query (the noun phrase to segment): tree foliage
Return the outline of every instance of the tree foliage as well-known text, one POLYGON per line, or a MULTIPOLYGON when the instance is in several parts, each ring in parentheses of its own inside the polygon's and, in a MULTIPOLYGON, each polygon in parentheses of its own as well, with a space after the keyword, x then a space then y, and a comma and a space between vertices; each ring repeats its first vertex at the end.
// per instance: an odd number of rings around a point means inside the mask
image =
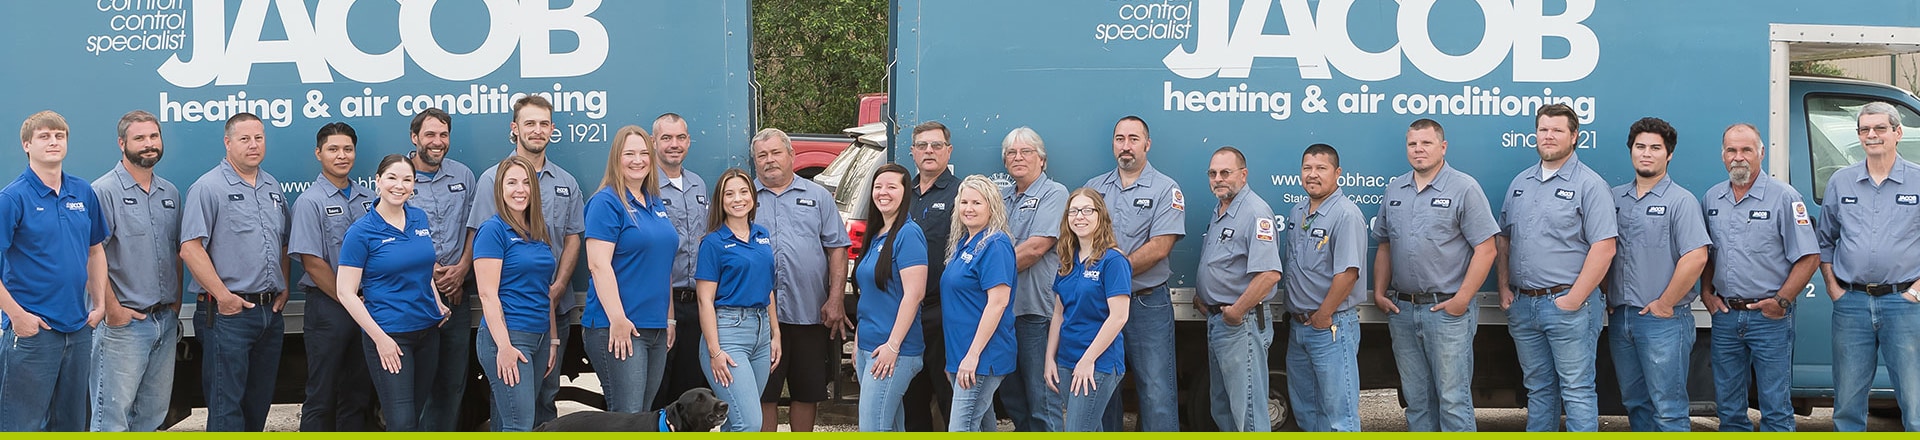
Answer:
POLYGON ((855 124, 857 117, 857 94, 885 91, 885 54, 888 36, 886 0, 753 0, 754 38, 754 68, 760 87, 760 125, 793 132, 836 133, 855 124))

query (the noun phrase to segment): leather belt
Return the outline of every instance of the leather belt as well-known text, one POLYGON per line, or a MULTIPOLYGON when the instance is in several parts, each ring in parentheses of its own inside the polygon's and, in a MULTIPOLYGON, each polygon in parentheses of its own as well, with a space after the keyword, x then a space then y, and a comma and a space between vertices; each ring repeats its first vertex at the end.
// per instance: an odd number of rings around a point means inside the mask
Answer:
POLYGON ((1537 297, 1546 296, 1563 292, 1569 290, 1571 286, 1566 284, 1562 284, 1542 289, 1521 289, 1515 288, 1514 291, 1530 297, 1537 297))
POLYGON ((1751 305, 1774 300, 1771 298, 1748 298, 1726 297, 1722 296, 1721 298, 1726 307, 1733 310, 1749 310, 1751 305))
POLYGON ((1422 292, 1401 292, 1396 295, 1397 299, 1414 304, 1435 304, 1444 302, 1452 299, 1456 293, 1422 292))
MULTIPOLYGON (((1259 329, 1264 331, 1268 320, 1266 314, 1266 305, 1262 304, 1253 309, 1250 317, 1243 317, 1243 324, 1245 320, 1252 320, 1258 322, 1259 329)), ((1209 316, 1220 315, 1229 304, 1206 304, 1202 303, 1202 308, 1209 316)))
POLYGON ((674 302, 687 303, 695 303, 698 299, 696 290, 692 288, 672 288, 671 291, 674 302))
POLYGON ((1312 313, 1290 313, 1292 319, 1298 323, 1305 325, 1310 325, 1312 317, 1312 313))
POLYGON ((1864 292, 1872 296, 1880 296, 1907 291, 1914 283, 1913 281, 1897 283, 1885 284, 1875 283, 1863 284, 1841 281, 1841 283, 1847 290, 1864 292))
MULTIPOLYGON (((242 299, 250 302, 256 305, 263 305, 270 304, 273 300, 277 292, 232 292, 230 293, 242 299)), ((201 295, 203 300, 210 300, 211 294, 201 295)))

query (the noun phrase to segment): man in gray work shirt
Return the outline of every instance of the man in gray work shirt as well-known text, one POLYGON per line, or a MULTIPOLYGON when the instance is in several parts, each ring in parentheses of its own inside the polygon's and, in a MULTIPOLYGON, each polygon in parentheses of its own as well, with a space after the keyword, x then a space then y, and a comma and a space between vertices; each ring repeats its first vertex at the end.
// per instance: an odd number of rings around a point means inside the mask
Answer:
POLYGON ((166 418, 174 382, 176 346, 181 338, 178 314, 182 299, 179 231, 181 194, 171 182, 154 174, 153 168, 163 156, 164 148, 156 116, 141 109, 124 114, 118 125, 118 141, 123 157, 117 166, 92 183, 111 234, 103 244, 114 299, 108 303, 105 324, 96 331, 92 432, 156 431, 166 418))
MULTIPOLYGON (((581 235, 584 231, 584 206, 588 192, 582 190, 574 176, 548 160, 546 153, 553 129, 552 104, 538 95, 529 95, 514 102, 513 119, 510 123, 511 134, 516 147, 514 154, 527 159, 538 168, 542 210, 550 237, 562 246, 552 246, 557 264, 554 279, 549 288, 556 323, 562 330, 579 318, 574 310, 574 297, 568 288, 581 248, 581 235)), ((467 237, 462 254, 471 255, 472 236, 481 225, 496 214, 493 194, 498 171, 497 163, 481 174, 471 189, 472 203, 467 221, 467 237)), ((534 422, 536 426, 557 417, 555 397, 559 389, 560 373, 542 377, 534 422)), ((560 331, 549 343, 556 348, 564 348, 570 336, 569 331, 560 331)), ((564 351, 556 350, 556 359, 565 359, 564 351)))
POLYGON ((1472 387, 1474 364, 1473 344, 1477 331, 1476 296, 1497 253, 1492 237, 1499 231, 1486 196, 1476 179, 1447 165, 1444 127, 1432 119, 1418 119, 1406 131, 1406 157, 1413 170, 1390 181, 1371 235, 1378 242, 1372 287, 1375 306, 1388 314, 1388 324, 1410 431, 1476 432, 1472 387))
POLYGON ((1537 151, 1542 160, 1513 178, 1501 212, 1502 235, 1495 237, 1501 254, 1495 259, 1500 291, 1528 394, 1528 431, 1559 431, 1564 404, 1567 431, 1590 432, 1598 430, 1597 393, 1594 388, 1596 348, 1604 311, 1599 298, 1592 295, 1605 275, 1615 253, 1616 224, 1611 193, 1606 183, 1572 153, 1579 131, 1578 115, 1564 103, 1544 106, 1536 114, 1537 151))
POLYGON ((470 168, 459 161, 447 158, 451 143, 451 116, 440 108, 430 108, 415 115, 409 126, 410 140, 415 150, 407 156, 415 172, 415 194, 408 204, 426 211, 435 253, 434 280, 444 303, 452 310, 439 333, 438 370, 415 379, 432 382, 431 391, 425 398, 419 426, 424 431, 450 432, 458 430, 459 408, 463 399, 473 350, 473 310, 478 304, 478 289, 471 271, 472 263, 466 244, 466 223, 475 200, 477 181, 470 168))
POLYGON ((1018 279, 1012 306, 1015 314, 1016 368, 999 389, 1000 401, 1013 420, 1017 432, 1060 432, 1065 428, 1061 415, 1044 408, 1057 408, 1065 404, 1061 394, 1051 391, 1044 378, 1046 348, 1057 298, 1052 286, 1061 265, 1055 247, 1067 202, 1068 189, 1046 175, 1047 158, 1044 142, 1034 129, 1023 126, 1010 131, 1002 143, 1003 163, 1014 184, 1002 193, 1008 218, 1009 235, 1014 241, 1018 279))
POLYGON ((288 246, 289 257, 304 269, 299 284, 305 294, 303 337, 306 355, 306 398, 301 408, 299 425, 302 432, 365 431, 373 398, 371 381, 362 352, 362 330, 338 299, 336 286, 339 252, 348 228, 370 210, 373 200, 371 189, 354 184, 349 175, 356 160, 357 133, 346 123, 334 122, 322 126, 316 134, 315 154, 321 173, 293 203, 288 246))
POLYGON ((187 290, 198 296, 194 320, 196 332, 202 343, 203 386, 208 408, 206 431, 263 431, 276 382, 284 332, 282 311, 288 298, 287 273, 288 207, 277 180, 259 167, 266 152, 264 126, 258 116, 242 112, 228 118, 224 131, 226 157, 218 166, 201 176, 190 188, 183 204, 180 257, 191 273, 187 290))
POLYGON ((699 362, 702 333, 693 278, 699 245, 707 232, 710 192, 701 176, 683 167, 691 143, 687 121, 676 113, 664 113, 653 121, 654 148, 660 152, 659 177, 661 201, 679 237, 679 241, 673 264, 671 288, 676 326, 676 340, 671 342, 661 392, 657 393, 653 407, 666 407, 687 390, 709 386, 699 362))
POLYGON ((1609 343, 1622 398, 1633 431, 1690 432, 1687 378, 1696 333, 1691 307, 1696 297, 1694 288, 1707 261, 1709 240, 1699 203, 1692 193, 1672 181, 1666 173, 1677 142, 1677 132, 1662 119, 1644 117, 1629 127, 1628 154, 1635 173, 1635 181, 1612 188, 1620 237, 1606 289, 1609 312, 1609 343))
MULTIPOLYGON (((1136 385, 1140 413, 1138 426, 1142 432, 1173 432, 1179 429, 1175 362, 1173 313, 1166 283, 1171 273, 1167 258, 1174 244, 1185 235, 1184 198, 1176 182, 1151 166, 1146 156, 1152 145, 1148 125, 1138 116, 1125 116, 1115 123, 1112 142, 1117 168, 1089 180, 1085 185, 1098 191, 1107 203, 1117 245, 1126 255, 1134 271, 1129 319, 1123 329, 1125 356, 1136 385)), ((1121 400, 1117 395, 1110 403, 1103 423, 1110 432, 1120 430, 1121 400)))
POLYGON ((781 130, 769 128, 756 133, 750 144, 756 171, 756 198, 758 222, 768 230, 774 245, 776 306, 780 323, 781 362, 773 368, 762 396, 763 430, 770 432, 777 428, 775 407, 785 389, 791 398, 790 417, 793 432, 812 432, 818 402, 828 399, 827 384, 834 378, 828 364, 838 365, 838 347, 830 344, 832 333, 852 330, 844 311, 843 295, 848 261, 844 249, 852 244, 834 203, 833 194, 812 181, 794 176, 791 139, 781 130))
POLYGON ((1883 101, 1862 106, 1855 122, 1865 160, 1832 173, 1825 190, 1820 221, 1816 223, 1821 250, 1822 271, 1834 302, 1832 323, 1835 431, 1864 431, 1869 389, 1876 373, 1876 355, 1883 354, 1905 430, 1920 431, 1920 335, 1920 291, 1913 284, 1920 279, 1920 166, 1901 157, 1898 144, 1905 137, 1901 110, 1883 101))
POLYGON ((1300 428, 1309 432, 1359 432, 1359 394, 1358 347, 1360 336, 1357 313, 1353 310, 1362 297, 1351 293, 1359 289, 1358 281, 1365 279, 1366 221, 1355 203, 1339 189, 1338 178, 1342 173, 1337 150, 1326 144, 1313 144, 1302 153, 1301 185, 1309 197, 1294 204, 1287 219, 1288 247, 1286 265, 1293 270, 1285 279, 1288 294, 1286 301, 1290 334, 1286 355, 1289 396, 1300 428))
POLYGON ((1272 428, 1265 401, 1269 390, 1267 361, 1273 333, 1264 302, 1272 297, 1283 272, 1277 230, 1270 205, 1246 187, 1247 172, 1244 154, 1234 147, 1222 147, 1214 152, 1206 172, 1212 192, 1219 201, 1203 239, 1198 275, 1199 296, 1194 304, 1207 315, 1207 337, 1212 418, 1221 431, 1266 432, 1272 428))

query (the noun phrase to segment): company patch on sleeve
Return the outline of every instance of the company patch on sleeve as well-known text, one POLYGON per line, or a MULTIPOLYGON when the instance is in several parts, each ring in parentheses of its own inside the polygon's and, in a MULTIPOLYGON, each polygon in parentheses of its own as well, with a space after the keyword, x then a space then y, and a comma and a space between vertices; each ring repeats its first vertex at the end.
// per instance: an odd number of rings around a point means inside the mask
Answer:
POLYGON ((1173 189, 1172 191, 1173 203, 1172 208, 1178 211, 1184 211, 1184 197, 1182 192, 1178 189, 1173 189))
POLYGON ((1795 224, 1801 226, 1807 226, 1811 224, 1807 208, 1803 202, 1794 202, 1792 206, 1795 224))
POLYGON ((1271 242, 1275 240, 1275 229, 1273 221, 1268 218, 1259 218, 1256 223, 1256 233, 1255 237, 1257 240, 1271 242))

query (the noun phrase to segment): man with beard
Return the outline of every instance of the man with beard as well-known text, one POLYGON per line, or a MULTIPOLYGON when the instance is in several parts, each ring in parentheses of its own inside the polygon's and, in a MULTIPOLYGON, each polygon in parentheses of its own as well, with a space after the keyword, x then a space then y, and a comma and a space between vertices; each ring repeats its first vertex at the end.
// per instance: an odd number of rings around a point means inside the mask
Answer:
POLYGON ((368 212, 373 202, 372 190, 354 184, 349 176, 356 158, 357 135, 349 125, 339 122, 325 124, 317 133, 314 153, 321 170, 320 174, 294 202, 288 247, 289 257, 300 263, 304 273, 298 282, 306 295, 303 335, 307 362, 306 398, 301 408, 300 430, 304 432, 365 431, 372 403, 372 383, 362 353, 362 331, 338 299, 336 284, 339 250, 349 227, 368 212))
POLYGON ((1920 291, 1913 286, 1920 277, 1920 204, 1920 166, 1901 157, 1897 147, 1904 134, 1900 110, 1885 102, 1873 102, 1862 107, 1857 118, 1857 132, 1866 160, 1836 171, 1828 182, 1818 229, 1823 274, 1834 302, 1833 327, 1835 397, 1834 422, 1836 431, 1864 431, 1869 389, 1876 372, 1877 355, 1884 355, 1905 430, 1920 430, 1920 336, 1920 291))
POLYGON ((1542 160, 1518 174, 1511 182, 1500 216, 1502 232, 1495 240, 1500 252, 1496 265, 1502 308, 1507 310, 1509 326, 1528 393, 1528 432, 1559 431, 1564 406, 1567 430, 1589 432, 1598 430, 1597 393, 1594 386, 1596 348, 1604 311, 1593 291, 1604 278, 1615 252, 1616 223, 1612 213, 1615 207, 1604 179, 1580 162, 1573 150, 1579 132, 1578 114, 1562 103, 1540 107, 1536 115, 1537 152, 1542 160))
POLYGON ((1289 214, 1287 266, 1292 268, 1287 282, 1290 337, 1286 356, 1289 394, 1300 429, 1310 432, 1360 432, 1359 411, 1358 343, 1361 337, 1357 314, 1354 309, 1363 297, 1351 294, 1364 274, 1367 221, 1355 203, 1338 187, 1338 177, 1342 174, 1337 150, 1327 144, 1313 144, 1303 153, 1300 183, 1309 197, 1296 203, 1289 214))
POLYGON ((1636 180, 1611 189, 1618 207, 1615 216, 1621 232, 1606 290, 1609 312, 1609 342, 1623 401, 1633 431, 1687 432, 1691 429, 1687 380, 1695 334, 1691 305, 1695 299, 1695 286, 1706 263, 1710 241, 1702 219, 1700 205, 1691 192, 1672 182, 1666 172, 1677 142, 1677 133, 1669 124, 1659 118, 1642 118, 1630 126, 1628 150, 1636 180))
MULTIPOLYGON (((1206 172, 1212 192, 1219 201, 1202 241, 1202 252, 1198 272, 1198 294, 1194 305, 1206 315, 1212 418, 1220 430, 1234 432, 1268 432, 1272 427, 1266 404, 1269 387, 1268 351, 1274 334, 1265 302, 1272 297, 1282 276, 1282 259, 1271 207, 1257 194, 1246 189, 1248 170, 1243 152, 1231 146, 1215 150, 1206 172)), ((1365 237, 1357 239, 1364 245, 1365 237)))
POLYGON ((435 253, 434 284, 450 312, 439 334, 439 351, 431 354, 439 359, 437 370, 419 378, 433 384, 424 404, 419 426, 423 431, 458 431, 459 408, 466 389, 472 349, 473 308, 477 303, 478 288, 471 272, 472 260, 464 224, 469 215, 474 199, 476 180, 469 167, 458 161, 446 157, 450 150, 451 117, 440 108, 430 108, 415 115, 410 124, 410 140, 416 149, 407 156, 415 172, 415 194, 408 205, 420 208, 427 213, 435 253))
MULTIPOLYGON (((1152 168, 1146 156, 1152 146, 1148 125, 1138 116, 1125 116, 1115 123, 1112 140, 1117 169, 1090 179, 1085 185, 1098 191, 1107 203, 1115 239, 1134 270, 1129 319, 1122 330, 1129 375, 1134 378, 1138 399, 1140 432, 1172 432, 1179 430, 1174 345, 1174 327, 1170 296, 1166 283, 1171 274, 1168 258, 1174 244, 1185 235, 1184 198, 1176 181, 1152 168)), ((1103 423, 1108 431, 1121 430, 1122 400, 1117 396, 1110 401, 1103 423)))
POLYGON ((172 182, 153 173, 164 152, 160 127, 154 115, 141 109, 124 114, 117 127, 118 141, 123 157, 117 166, 91 184, 99 199, 109 201, 100 206, 110 234, 103 244, 112 294, 105 311, 105 324, 95 332, 94 399, 91 430, 97 432, 156 431, 167 416, 175 373, 175 349, 181 337, 178 312, 182 301, 179 253, 180 194, 172 182))
POLYGON ((651 407, 666 407, 686 391, 709 386, 700 364, 700 342, 702 335, 693 277, 700 240, 706 235, 709 210, 708 190, 701 175, 683 167, 690 148, 688 122, 676 113, 664 113, 653 121, 654 148, 660 152, 659 176, 661 201, 680 239, 674 259, 671 281, 674 316, 685 319, 670 320, 668 325, 676 327, 676 340, 670 341, 661 393, 657 393, 651 407))
MULTIPOLYGON (((510 126, 510 136, 516 147, 514 154, 526 159, 539 169, 541 211, 546 221, 548 236, 562 245, 552 247, 557 264, 554 279, 548 289, 556 323, 561 329, 549 343, 556 349, 554 359, 565 359, 563 350, 571 336, 566 327, 579 320, 574 310, 574 300, 568 288, 582 245, 586 193, 582 192, 574 176, 547 160, 546 152, 554 129, 551 102, 538 95, 529 95, 515 101, 510 126)), ((470 255, 473 235, 481 225, 496 214, 493 191, 498 170, 497 165, 481 173, 472 189, 472 203, 467 220, 466 243, 462 255, 470 255)), ((559 373, 552 372, 541 378, 538 404, 534 421, 535 426, 558 417, 554 399, 559 389, 559 373)))
POLYGON ((1702 299, 1712 316, 1711 359, 1720 431, 1753 432, 1756 426, 1749 417, 1749 396, 1757 394, 1761 416, 1760 431, 1791 432, 1796 429, 1790 393, 1790 378, 1794 336, 1791 315, 1794 297, 1808 282, 1818 262, 1819 249, 1809 215, 1800 193, 1788 184, 1758 172, 1766 151, 1757 128, 1745 123, 1732 125, 1723 132, 1722 157, 1730 179, 1709 189, 1702 200, 1708 232, 1714 245, 1709 248, 1709 270, 1702 274, 1702 299), (1749 394, 1749 384, 1755 386, 1757 393, 1749 394))

